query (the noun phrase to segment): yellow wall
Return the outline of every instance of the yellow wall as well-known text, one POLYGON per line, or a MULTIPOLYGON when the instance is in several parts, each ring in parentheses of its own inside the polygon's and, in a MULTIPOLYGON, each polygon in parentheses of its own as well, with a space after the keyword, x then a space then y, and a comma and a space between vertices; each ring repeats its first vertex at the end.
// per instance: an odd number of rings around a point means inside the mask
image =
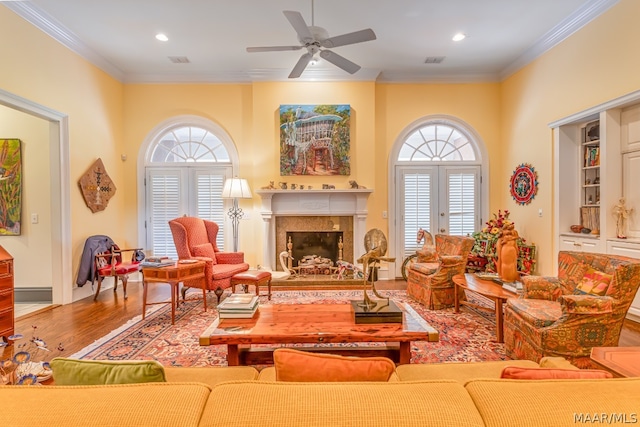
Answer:
POLYGON ((640 57, 637 53, 639 48, 640 28, 636 22, 640 14, 640 2, 633 0, 621 0, 618 4, 562 43, 507 79, 502 84, 502 97, 501 138, 504 149, 502 165, 497 178, 506 183, 514 167, 523 162, 531 163, 538 172, 540 187, 537 195, 533 202, 525 207, 516 206, 507 192, 499 193, 502 200, 500 204, 512 210, 517 229, 526 236, 535 236, 531 240, 539 245, 538 258, 538 272, 551 273, 555 251, 553 247, 552 215, 553 203, 553 142, 549 123, 636 90, 640 89, 640 57), (543 217, 538 217, 538 209, 543 209, 543 217))
POLYGON ((49 123, 42 119, 28 115, 0 105, 0 139, 17 138, 21 140, 22 176, 22 205, 21 234, 17 236, 1 236, 0 243, 16 260, 16 267, 14 281, 24 287, 52 287, 51 272, 52 263, 51 244, 52 226, 51 221, 49 185, 50 170, 49 161, 49 123), (38 268, 25 268, 23 260, 32 260, 37 261, 38 268), (38 224, 31 224, 31 214, 38 214, 38 224))
MULTIPOLYGON (((4 7, 0 7, 0 55, 3 59, 3 65, 0 69, 0 87, 6 91, 61 113, 69 116, 70 152, 69 173, 71 178, 70 186, 71 210, 71 237, 74 279, 85 239, 92 234, 109 234, 118 242, 130 242, 122 225, 129 213, 124 207, 126 188, 120 159, 123 143, 122 84, 49 37, 4 7), (94 214, 86 207, 77 185, 77 181, 98 157, 102 158, 107 171, 115 183, 117 190, 106 211, 94 214)), ((16 287, 37 286, 41 279, 30 276, 35 272, 22 259, 16 259, 16 274, 24 279, 16 282, 16 287)), ((49 185, 25 188, 27 200, 46 200, 49 196, 49 185)), ((23 162, 25 169, 34 167, 30 157, 23 162)), ((49 155, 47 151, 34 153, 40 159, 49 155)), ((21 239, 28 240, 29 236, 23 235, 21 239)))
MULTIPOLYGON (((640 30, 634 21, 640 14, 640 1, 621 0, 617 5, 564 42, 501 83, 469 84, 409 84, 276 82, 247 84, 122 84, 53 40, 5 8, 0 7, 0 39, 15 41, 0 44, 4 66, 0 68, 0 88, 69 116, 72 271, 75 278, 84 239, 93 234, 109 234, 122 246, 138 244, 138 205, 141 195, 137 191, 137 158, 141 146, 150 131, 161 122, 178 115, 191 114, 207 118, 219 124, 231 137, 239 151, 240 163, 238 175, 248 178, 253 190, 265 185, 271 180, 318 186, 327 182, 344 189, 351 178, 375 191, 369 200, 368 228, 377 227, 388 232, 387 220, 382 219, 381 211, 388 210, 388 155, 400 132, 417 119, 432 114, 449 115, 466 122, 481 136, 491 160, 489 172, 490 192, 489 212, 509 208, 520 234, 539 245, 539 273, 552 273, 553 148, 549 122, 640 88, 640 55, 636 54, 640 30), (352 109, 352 175, 348 177, 280 177, 278 167, 278 143, 277 112, 279 104, 350 104, 352 109), (98 156, 118 188, 106 211, 94 214, 87 208, 77 187, 77 181, 98 156), (539 173, 540 189, 530 206, 516 206, 509 195, 508 180, 516 165, 530 162, 539 173), (128 161, 120 161, 121 154, 127 155, 128 161)), ((253 200, 241 202, 241 208, 248 210, 250 219, 241 224, 241 248, 259 248, 263 246, 254 236, 262 236, 262 221, 259 215, 260 198, 256 195, 253 200)), ((29 197, 45 199, 47 188, 29 188, 29 197)), ((248 249, 247 260, 253 265, 262 260, 248 249)), ((41 281, 35 277, 25 279, 32 286, 41 281)), ((30 159, 25 159, 25 167, 31 167, 30 159)))

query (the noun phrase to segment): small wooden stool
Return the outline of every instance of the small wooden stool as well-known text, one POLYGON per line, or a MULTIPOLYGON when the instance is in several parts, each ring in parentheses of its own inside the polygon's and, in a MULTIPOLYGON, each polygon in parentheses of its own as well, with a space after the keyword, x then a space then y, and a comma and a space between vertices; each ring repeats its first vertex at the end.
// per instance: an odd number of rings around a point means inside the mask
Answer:
POLYGON ((234 275, 231 279, 231 284, 232 292, 235 292, 236 285, 244 285, 245 294, 248 290, 247 285, 253 284, 256 289, 256 295, 259 295, 259 287, 266 284, 268 288, 268 299, 271 300, 271 281, 272 277, 270 272, 259 270, 248 270, 234 275))

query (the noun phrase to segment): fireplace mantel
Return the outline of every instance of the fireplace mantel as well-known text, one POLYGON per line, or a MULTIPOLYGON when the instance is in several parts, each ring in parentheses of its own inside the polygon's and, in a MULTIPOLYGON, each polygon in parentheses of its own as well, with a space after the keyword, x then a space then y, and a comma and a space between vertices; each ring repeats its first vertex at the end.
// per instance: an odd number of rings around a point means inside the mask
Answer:
POLYGON ((370 189, 341 189, 339 190, 258 190, 254 191, 262 198, 261 216, 264 222, 264 237, 263 264, 275 270, 274 260, 276 259, 275 236, 275 216, 353 216, 354 234, 354 255, 364 253, 364 235, 366 234, 367 202, 368 197, 374 191, 370 189))

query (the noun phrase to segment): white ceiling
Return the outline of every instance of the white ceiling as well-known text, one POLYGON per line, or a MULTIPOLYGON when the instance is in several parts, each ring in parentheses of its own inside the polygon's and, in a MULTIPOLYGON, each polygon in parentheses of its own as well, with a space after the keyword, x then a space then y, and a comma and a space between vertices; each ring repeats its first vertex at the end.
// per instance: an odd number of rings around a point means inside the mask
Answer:
MULTIPOLYGON (((32 0, 0 2, 123 82, 240 82, 285 80, 303 51, 246 53, 247 46, 298 45, 297 35, 283 14, 283 10, 299 11, 309 26, 312 22, 311 0, 32 0), (186 64, 171 63, 168 56, 186 56, 190 62, 186 64), (157 41, 154 36, 160 31, 170 37, 168 42, 157 41)), ((336 52, 363 67, 352 76, 325 61, 307 68, 299 80, 349 80, 413 82, 499 81, 564 39, 617 2, 619 0, 315 0, 314 24, 326 29, 330 37, 371 27, 378 37, 373 41, 334 48, 336 52), (429 56, 446 56, 441 64, 424 64, 429 56), (451 37, 458 32, 467 33, 467 38, 461 42, 452 42, 451 37)))

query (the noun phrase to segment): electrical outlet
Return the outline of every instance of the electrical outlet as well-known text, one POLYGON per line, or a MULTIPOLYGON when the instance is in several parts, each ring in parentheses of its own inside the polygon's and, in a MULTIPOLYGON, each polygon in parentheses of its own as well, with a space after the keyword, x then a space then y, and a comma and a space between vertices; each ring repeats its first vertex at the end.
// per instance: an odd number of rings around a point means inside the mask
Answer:
POLYGON ((32 213, 31 216, 31 223, 33 224, 37 224, 39 221, 39 217, 37 213, 32 213))

